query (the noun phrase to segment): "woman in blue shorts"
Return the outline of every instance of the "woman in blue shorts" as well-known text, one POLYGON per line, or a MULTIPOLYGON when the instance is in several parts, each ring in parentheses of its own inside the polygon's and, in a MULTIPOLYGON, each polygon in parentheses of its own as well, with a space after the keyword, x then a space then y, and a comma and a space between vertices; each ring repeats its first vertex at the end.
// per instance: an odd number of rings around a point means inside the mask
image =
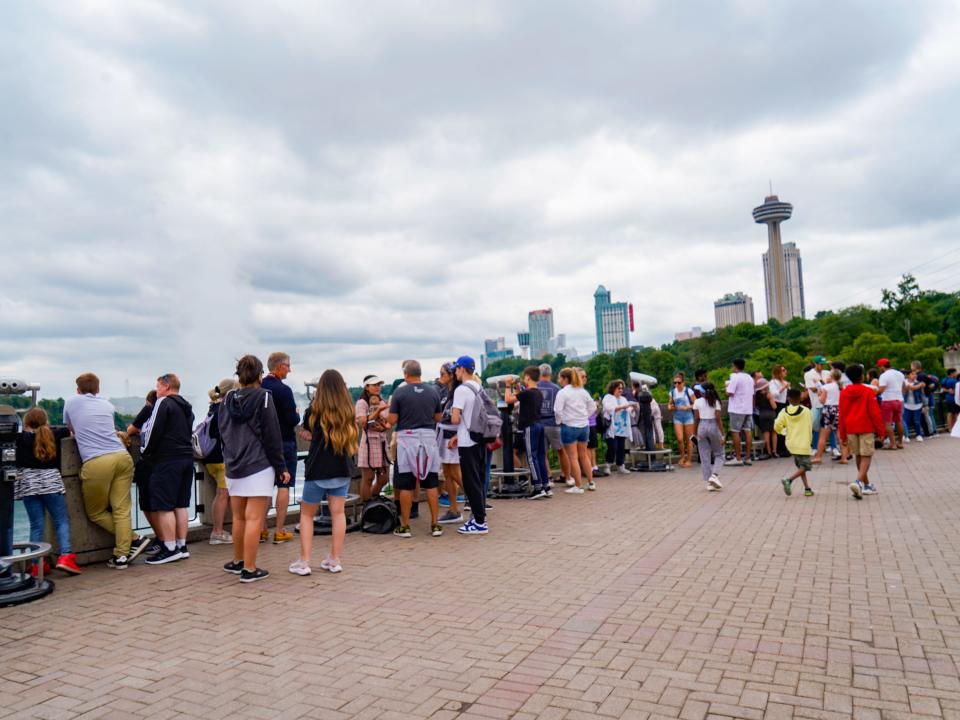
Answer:
POLYGON ((669 408, 673 413, 673 418, 675 433, 679 448, 680 458, 679 467, 690 467, 692 463, 693 451, 694 421, 693 403, 695 399, 695 393, 685 385, 685 375, 682 371, 673 378, 673 387, 670 392, 669 408))
POLYGON ((320 568, 336 574, 343 570, 340 561, 346 533, 345 503, 351 479, 351 458, 357 453, 359 444, 359 431, 355 420, 353 403, 345 382, 339 372, 331 369, 324 372, 320 377, 313 400, 304 417, 303 426, 310 433, 311 443, 305 463, 305 482, 300 504, 300 556, 288 569, 291 573, 303 576, 311 574, 310 562, 312 549, 314 517, 321 503, 326 500, 331 517, 332 527, 330 552, 320 564, 320 568))

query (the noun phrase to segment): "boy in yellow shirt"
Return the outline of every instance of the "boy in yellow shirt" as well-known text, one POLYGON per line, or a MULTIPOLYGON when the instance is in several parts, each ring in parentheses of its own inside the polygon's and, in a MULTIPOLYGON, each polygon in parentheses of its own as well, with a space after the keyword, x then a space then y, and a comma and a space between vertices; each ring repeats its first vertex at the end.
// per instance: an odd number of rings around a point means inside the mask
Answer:
POLYGON ((792 388, 787 392, 788 406, 781 411, 775 421, 774 429, 778 434, 786 435, 786 447, 791 452, 797 469, 793 475, 782 479, 783 488, 786 495, 791 496, 793 481, 799 477, 803 483, 805 496, 813 496, 814 493, 808 482, 806 473, 812 470, 811 453, 812 415, 809 409, 801 405, 802 393, 801 388, 792 388))

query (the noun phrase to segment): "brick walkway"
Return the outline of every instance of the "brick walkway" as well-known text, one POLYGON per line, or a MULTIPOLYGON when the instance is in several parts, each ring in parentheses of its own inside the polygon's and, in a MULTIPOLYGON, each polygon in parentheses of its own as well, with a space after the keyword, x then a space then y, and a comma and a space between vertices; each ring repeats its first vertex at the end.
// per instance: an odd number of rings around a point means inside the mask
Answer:
POLYGON ((857 503, 846 489, 854 470, 831 464, 813 474, 816 498, 784 497, 777 481, 790 460, 726 470, 723 493, 706 493, 697 470, 601 480, 600 492, 540 502, 496 501, 487 538, 428 537, 425 520, 415 521, 413 540, 349 534, 344 574, 296 577, 285 572, 295 548, 263 546, 262 564, 274 573, 266 582, 245 586, 219 569, 230 549, 196 545, 191 560, 155 569, 139 565, 123 573, 92 567, 81 577, 59 579, 56 593, 45 601, 0 612, 0 717, 77 718, 483 718, 841 718, 960 717, 960 545, 957 519, 960 442, 946 438, 877 457, 874 476, 882 493, 857 503))

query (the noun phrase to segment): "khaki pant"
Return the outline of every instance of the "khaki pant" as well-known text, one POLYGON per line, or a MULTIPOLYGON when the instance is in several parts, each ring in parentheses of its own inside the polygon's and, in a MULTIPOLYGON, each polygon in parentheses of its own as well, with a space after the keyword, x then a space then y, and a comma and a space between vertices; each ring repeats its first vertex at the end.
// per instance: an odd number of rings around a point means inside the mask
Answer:
POLYGON ((89 519, 115 537, 114 556, 129 556, 132 535, 131 518, 131 485, 134 468, 131 456, 125 451, 119 451, 94 458, 83 463, 80 474, 82 492, 86 513, 89 519))

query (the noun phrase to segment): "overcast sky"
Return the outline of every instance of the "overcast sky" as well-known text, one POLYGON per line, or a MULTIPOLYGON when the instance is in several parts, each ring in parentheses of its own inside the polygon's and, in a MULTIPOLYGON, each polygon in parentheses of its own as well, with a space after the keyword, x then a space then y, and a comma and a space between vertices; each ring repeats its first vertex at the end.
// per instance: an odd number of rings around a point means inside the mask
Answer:
POLYGON ((142 394, 163 371, 180 373, 188 396, 197 397, 231 371, 239 354, 284 349, 293 356, 294 386, 334 366, 354 385, 369 371, 393 379, 403 358, 416 356, 432 367, 465 352, 479 357, 483 338, 504 335, 513 346, 531 308, 554 307, 556 329, 583 352, 595 349, 592 293, 599 283, 635 306, 634 344, 661 344, 692 325, 713 328, 713 299, 739 289, 754 296, 758 320, 766 318, 761 261, 767 234, 749 215, 772 186, 795 210, 782 235, 802 249, 808 314, 860 302, 873 303, 911 267, 924 285, 957 290, 960 265, 960 13, 955 2, 627 2, 133 2, 6 3, 0 31, 0 234, 4 273, 0 303, 0 372, 42 384, 44 395, 68 394, 79 371, 98 372, 106 395, 142 394))

